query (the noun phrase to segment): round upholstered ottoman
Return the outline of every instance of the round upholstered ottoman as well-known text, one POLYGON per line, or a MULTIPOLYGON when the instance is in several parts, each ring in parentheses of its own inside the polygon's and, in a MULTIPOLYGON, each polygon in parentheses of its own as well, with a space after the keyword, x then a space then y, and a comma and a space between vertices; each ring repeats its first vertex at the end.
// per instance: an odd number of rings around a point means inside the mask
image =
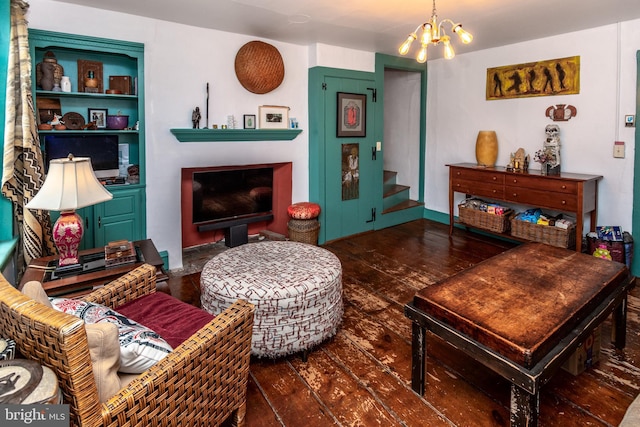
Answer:
POLYGON ((319 233, 320 225, 317 219, 320 214, 321 209, 318 204, 310 202, 299 202, 289 206, 287 210, 290 219, 288 223, 288 230, 289 240, 299 242, 317 245, 319 233))
POLYGON ((252 345, 252 354, 261 357, 277 357, 308 350, 336 333, 343 315, 342 292, 342 271, 340 262, 334 254, 322 248, 304 243, 288 241, 265 241, 237 246, 216 256, 206 263, 201 274, 201 304, 203 309, 215 315, 220 313, 237 299, 243 299, 255 305, 252 345))

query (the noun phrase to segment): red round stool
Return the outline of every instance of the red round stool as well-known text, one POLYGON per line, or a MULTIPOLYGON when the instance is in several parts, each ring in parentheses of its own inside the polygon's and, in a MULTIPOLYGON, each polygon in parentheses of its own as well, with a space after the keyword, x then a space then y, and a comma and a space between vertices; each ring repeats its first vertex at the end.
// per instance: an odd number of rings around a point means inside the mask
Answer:
POLYGON ((290 205, 287 210, 290 218, 288 225, 289 240, 299 242, 317 245, 320 225, 317 218, 322 210, 318 204, 310 202, 300 202, 290 205))
POLYGON ((301 202, 290 205, 288 208, 288 214, 291 219, 305 220, 306 219, 315 219, 320 215, 321 209, 319 205, 315 203, 309 202, 301 202))

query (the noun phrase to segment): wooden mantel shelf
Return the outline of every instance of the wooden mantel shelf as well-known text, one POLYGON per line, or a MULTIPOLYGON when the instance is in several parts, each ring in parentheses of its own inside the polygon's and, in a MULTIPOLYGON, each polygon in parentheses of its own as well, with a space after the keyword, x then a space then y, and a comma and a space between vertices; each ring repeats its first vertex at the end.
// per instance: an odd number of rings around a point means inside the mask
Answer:
POLYGON ((283 141, 292 140, 298 136, 302 131, 302 129, 170 129, 171 133, 177 138, 179 142, 205 142, 228 141, 283 141))

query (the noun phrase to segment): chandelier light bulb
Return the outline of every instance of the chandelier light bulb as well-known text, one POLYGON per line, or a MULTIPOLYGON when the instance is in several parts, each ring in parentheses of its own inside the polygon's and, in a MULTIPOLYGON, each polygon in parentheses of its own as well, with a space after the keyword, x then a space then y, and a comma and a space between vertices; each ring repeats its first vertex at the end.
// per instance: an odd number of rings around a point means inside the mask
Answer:
POLYGON ((407 37, 407 38, 404 43, 400 46, 399 51, 400 55, 405 55, 408 53, 412 43, 416 38, 417 40, 417 36, 414 32, 407 37))
POLYGON ((425 63, 427 60, 427 45, 422 45, 421 49, 420 49, 418 54, 416 58, 417 62, 421 63, 425 63))
POLYGON ((453 32, 457 34, 462 42, 465 44, 469 44, 473 40, 473 36, 470 33, 463 29, 461 24, 457 24, 453 29, 453 32))
POLYGON ((425 27, 423 27, 423 31, 421 39, 421 45, 423 46, 427 45, 432 42, 431 36, 430 25, 428 24, 427 23, 425 27))
POLYGON ((455 55, 454 49, 453 48, 450 43, 450 37, 446 35, 441 39, 444 44, 444 57, 447 59, 452 59, 455 55))

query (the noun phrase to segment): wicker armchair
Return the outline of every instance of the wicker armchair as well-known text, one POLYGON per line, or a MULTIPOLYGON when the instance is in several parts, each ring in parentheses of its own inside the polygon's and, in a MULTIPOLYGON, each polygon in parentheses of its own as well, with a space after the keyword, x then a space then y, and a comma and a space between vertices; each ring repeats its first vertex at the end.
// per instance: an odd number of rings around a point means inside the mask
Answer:
MULTIPOLYGON (((50 367, 57 374, 65 403, 70 404, 71 425, 88 426, 164 426, 219 425, 230 417, 234 425, 244 425, 253 317, 253 305, 243 301, 237 301, 154 366, 140 375, 103 404, 99 402, 83 320, 49 308, 27 297, 13 287, 0 274, 0 333, 16 341, 17 349, 23 356, 50 367)), ((148 293, 155 292, 155 267, 145 265, 89 294, 82 299, 114 307, 148 293)))

